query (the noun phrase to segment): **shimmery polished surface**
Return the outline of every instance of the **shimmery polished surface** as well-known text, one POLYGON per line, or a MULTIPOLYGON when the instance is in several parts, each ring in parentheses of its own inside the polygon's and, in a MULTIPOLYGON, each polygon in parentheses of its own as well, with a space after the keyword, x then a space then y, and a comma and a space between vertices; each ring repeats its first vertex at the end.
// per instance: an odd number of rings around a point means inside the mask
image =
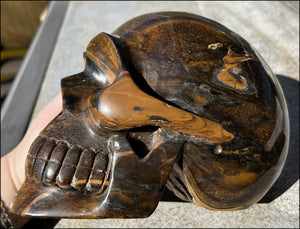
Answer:
MULTIPOLYGON (((154 221, 161 222, 156 220, 160 218, 159 215, 156 214, 152 216, 154 217, 149 218, 149 220, 131 221, 130 226, 137 225, 139 225, 139 222, 143 222, 142 225, 149 225, 147 226, 156 225, 152 223, 151 224, 152 220, 154 223, 154 221)), ((128 225, 126 220, 121 221, 111 220, 106 220, 101 222, 103 222, 104 223, 100 225, 106 227, 107 227, 108 224, 106 223, 111 222, 109 225, 117 225, 119 221, 120 225, 128 225)), ((266 212, 266 210, 262 211, 264 210, 261 209, 268 208, 267 205, 269 204, 259 204, 253 208, 247 209, 248 214, 247 212, 248 217, 250 213, 253 211, 258 211, 258 213, 260 208, 262 212, 266 212)), ((167 221, 163 222, 166 224, 161 224, 162 226, 165 225, 174 225, 172 226, 185 225, 187 226, 190 225, 186 222, 184 223, 179 220, 180 221, 176 220, 172 223, 167 221)), ((158 208, 159 211, 160 209, 160 214, 165 214, 162 212, 167 212, 164 210, 166 206, 167 207, 168 207, 166 203, 161 201, 160 208, 158 208), (163 211, 161 211, 162 210, 163 208, 163 211)), ((70 224, 68 223, 72 223, 72 221, 65 220, 59 225, 64 225, 66 226, 67 224, 71 225, 76 226, 75 224, 70 224)), ((206 212, 205 210, 201 210, 199 209, 201 208, 196 208, 200 210, 197 211, 198 213, 200 211, 202 215, 207 215, 207 216, 212 213, 206 212)), ((199 224, 197 224, 195 220, 196 218, 192 219, 190 219, 195 227, 196 224, 199 228, 199 224)), ((222 225, 220 224, 222 221, 222 217, 218 217, 220 220, 214 225, 222 225)), ((235 213, 235 215, 241 215, 242 218, 244 214, 243 213, 244 211, 240 212, 235 213)), ((222 151, 218 148, 213 152, 222 152, 226 153, 226 151, 222 151)), ((258 224, 251 224, 254 225, 259 225, 259 222, 261 221, 255 221, 255 217, 253 215, 253 220, 258 224)), ((273 69, 275 69, 275 72, 281 72, 277 70, 276 69, 280 68, 278 66, 274 68, 272 65, 272 70, 273 69)), ((202 99, 204 97, 197 97, 200 98, 199 100, 203 101, 203 103, 206 103, 205 99, 202 99)), ((234 214, 233 216, 231 213, 232 217, 226 217, 226 221, 228 222, 228 219, 234 218, 234 214)), ((242 225, 246 225, 244 221, 239 221, 242 223, 242 225)), ((180 215, 180 212, 177 211, 173 214, 177 213, 176 214, 180 215)), ((218 215, 217 211, 216 213, 215 211, 214 215, 218 215)), ((175 208, 181 209, 181 208, 176 205, 177 207, 175 208)), ((253 119, 255 120, 256 117, 254 115, 253 119)), ((182 204, 183 207, 188 205, 185 204, 185 205, 182 204)), ((173 211, 169 211, 169 213, 173 213, 173 211)), ((266 219, 261 218, 262 221, 266 219)), ((257 216, 260 215, 262 214, 257 214, 257 216)), ((171 216, 170 220, 171 218, 174 220, 174 216, 173 219, 171 216)), ((211 224, 205 224, 208 225, 213 225, 211 224)), ((194 208, 194 212, 197 212, 195 210, 194 208)), ((209 15, 209 11, 207 11, 208 13, 209 15)), ((257 43, 255 46, 257 47, 257 43)), ((180 205, 181 207, 181 204, 177 204, 180 205)), ((266 54, 263 55, 266 56, 266 54)), ((212 47, 214 46, 209 46, 212 47)), ((275 204, 277 207, 276 203, 275 204)), ((273 203, 272 206, 274 205, 273 203)), ((230 213, 226 214, 227 215, 230 213)), ((78 222, 80 221, 75 221, 78 222)), ((101 221, 96 221, 99 222, 101 221)), ((229 224, 232 225, 234 224, 229 224)), ((271 63, 272 64, 272 60, 271 63)))

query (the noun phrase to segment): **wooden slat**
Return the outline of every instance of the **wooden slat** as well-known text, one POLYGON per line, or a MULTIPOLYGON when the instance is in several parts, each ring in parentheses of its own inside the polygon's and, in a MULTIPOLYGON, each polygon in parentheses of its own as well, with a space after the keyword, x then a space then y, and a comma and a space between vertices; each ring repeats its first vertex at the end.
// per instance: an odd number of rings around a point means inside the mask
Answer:
POLYGON ((20 69, 16 77, 8 95, 1 109, 1 157, 11 151, 21 140, 26 130, 40 90, 41 84, 44 78, 52 53, 54 47, 67 9, 69 4, 67 1, 54 1, 50 3, 48 10, 48 14, 44 22, 40 26, 32 42, 20 69))

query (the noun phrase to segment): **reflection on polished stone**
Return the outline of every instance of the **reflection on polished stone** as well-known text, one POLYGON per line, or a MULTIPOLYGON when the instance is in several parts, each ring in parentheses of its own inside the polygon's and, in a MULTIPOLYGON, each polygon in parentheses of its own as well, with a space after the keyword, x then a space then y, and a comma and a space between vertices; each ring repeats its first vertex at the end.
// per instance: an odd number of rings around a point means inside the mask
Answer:
POLYGON ((262 198, 280 174, 288 151, 289 133, 287 110, 283 94, 276 78, 256 51, 243 38, 216 22, 193 14, 174 12, 161 12, 140 16, 122 25, 110 35, 106 33, 100 33, 88 45, 85 56, 86 65, 83 72, 64 78, 61 82, 64 105, 63 110, 40 134, 30 148, 26 163, 26 180, 13 204, 14 211, 25 216, 34 216, 66 218, 138 218, 150 216, 156 208, 166 185, 179 198, 210 209, 219 210, 233 210, 247 208, 262 198))

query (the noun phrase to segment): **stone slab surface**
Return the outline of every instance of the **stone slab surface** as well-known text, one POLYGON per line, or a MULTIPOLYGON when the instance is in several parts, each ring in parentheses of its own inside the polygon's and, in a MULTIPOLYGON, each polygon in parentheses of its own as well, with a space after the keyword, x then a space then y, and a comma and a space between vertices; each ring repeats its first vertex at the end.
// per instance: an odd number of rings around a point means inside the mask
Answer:
POLYGON ((260 2, 238 2, 178 1, 174 2, 144 1, 139 2, 131 1, 100 1, 86 2, 75 1, 71 2, 56 44, 39 96, 33 115, 33 119, 42 108, 52 100, 60 92, 60 79, 82 71, 84 67, 83 54, 89 41, 100 32, 110 33, 127 20, 146 13, 161 11, 182 11, 194 13, 214 20, 226 26, 243 37, 261 54, 278 78, 285 94, 289 109, 291 128, 291 142, 286 164, 280 177, 262 200, 248 209, 237 211, 211 211, 201 208, 189 203, 161 201, 153 214, 149 218, 143 219, 61 219, 55 228, 99 228, 122 227, 127 228, 134 227, 138 228, 145 227, 176 227, 181 228, 185 227, 202 228, 212 227, 243 228, 249 227, 258 228, 274 227, 289 228, 299 228, 299 11, 289 3, 276 1, 260 2))

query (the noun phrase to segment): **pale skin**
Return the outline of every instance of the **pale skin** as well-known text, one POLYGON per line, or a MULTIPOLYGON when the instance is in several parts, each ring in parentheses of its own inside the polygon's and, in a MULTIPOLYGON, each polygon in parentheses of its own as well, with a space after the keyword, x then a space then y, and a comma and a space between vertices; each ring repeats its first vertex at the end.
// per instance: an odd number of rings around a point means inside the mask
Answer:
POLYGON ((10 208, 15 196, 25 180, 25 162, 27 154, 31 144, 43 129, 61 112, 62 108, 62 97, 61 93, 56 96, 54 100, 45 107, 38 115, 30 125, 25 135, 19 144, 10 152, 6 155, 1 158, 1 198, 7 208, 10 208))

